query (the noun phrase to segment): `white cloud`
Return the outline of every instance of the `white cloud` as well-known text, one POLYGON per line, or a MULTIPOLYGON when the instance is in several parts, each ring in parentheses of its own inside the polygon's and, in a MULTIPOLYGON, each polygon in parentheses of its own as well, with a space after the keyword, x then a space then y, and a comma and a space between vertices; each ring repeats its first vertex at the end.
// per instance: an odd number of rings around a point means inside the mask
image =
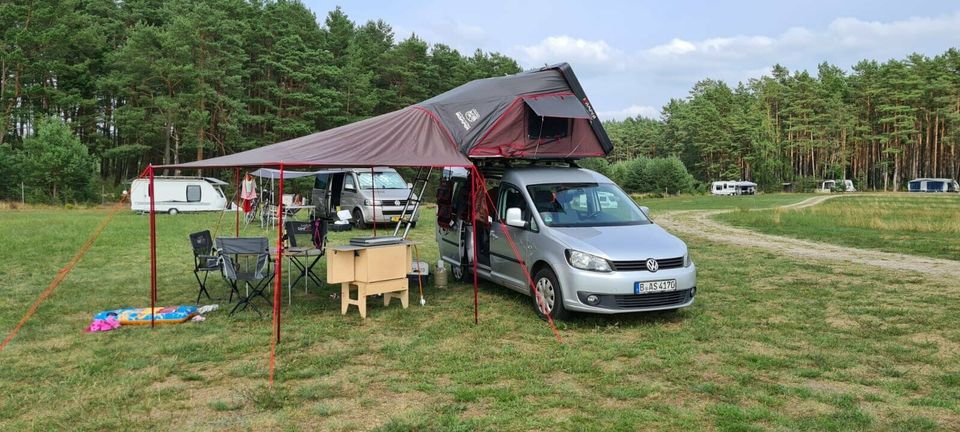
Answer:
POLYGON ((660 56, 677 55, 684 54, 697 50, 696 46, 691 42, 675 38, 670 43, 653 47, 648 50, 651 54, 660 56))
POLYGON ((650 106, 632 105, 623 109, 615 111, 606 111, 598 112, 598 117, 602 120, 622 120, 631 117, 635 117, 639 116, 649 118, 659 118, 660 114, 660 110, 650 106))
POLYGON ((622 53, 608 45, 604 40, 593 41, 571 37, 563 35, 547 37, 535 45, 521 46, 514 48, 524 65, 535 66, 560 62, 567 62, 585 68, 609 67, 614 66, 618 63, 622 53))

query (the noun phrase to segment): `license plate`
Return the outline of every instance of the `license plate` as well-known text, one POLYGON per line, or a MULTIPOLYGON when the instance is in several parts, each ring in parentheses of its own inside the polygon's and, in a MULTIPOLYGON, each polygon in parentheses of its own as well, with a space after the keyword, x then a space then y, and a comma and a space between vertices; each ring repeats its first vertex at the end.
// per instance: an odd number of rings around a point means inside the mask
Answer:
POLYGON ((658 292, 664 292, 675 291, 677 288, 677 283, 675 279, 666 280, 643 282, 635 282, 634 289, 634 294, 642 294, 658 292))
POLYGON ((400 217, 398 216, 393 216, 395 217, 391 217, 391 222, 398 222, 400 221, 400 217))

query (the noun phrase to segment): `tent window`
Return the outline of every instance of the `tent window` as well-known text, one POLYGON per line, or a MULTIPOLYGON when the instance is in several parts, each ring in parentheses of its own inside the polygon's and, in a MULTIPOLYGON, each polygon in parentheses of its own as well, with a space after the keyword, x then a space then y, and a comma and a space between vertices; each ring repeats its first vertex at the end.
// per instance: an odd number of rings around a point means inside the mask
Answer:
POLYGON ((186 188, 186 194, 187 202, 199 202, 201 199, 201 187, 198 185, 187 185, 186 188))
POLYGON ((570 119, 557 117, 541 117, 528 106, 526 106, 527 114, 528 137, 535 140, 540 139, 557 139, 566 137, 569 133, 570 119))

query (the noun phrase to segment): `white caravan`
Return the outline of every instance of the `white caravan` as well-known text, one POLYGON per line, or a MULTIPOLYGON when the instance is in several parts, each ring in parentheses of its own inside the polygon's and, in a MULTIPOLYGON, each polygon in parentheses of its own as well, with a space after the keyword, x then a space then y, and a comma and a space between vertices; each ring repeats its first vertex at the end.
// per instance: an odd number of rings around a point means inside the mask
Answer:
MULTIPOLYGON (((154 204, 156 213, 164 212, 174 215, 180 212, 221 211, 227 208, 227 200, 221 188, 228 183, 214 178, 190 177, 154 177, 155 200, 154 204)), ((131 210, 139 213, 150 211, 150 198, 148 193, 149 179, 136 179, 131 183, 130 195, 131 210)))
POLYGON ((818 193, 830 193, 838 189, 843 192, 855 192, 857 191, 854 186, 852 180, 846 179, 844 180, 827 180, 822 183, 820 188, 815 191, 818 193), (838 182, 840 182, 840 186, 838 186, 838 182))
POLYGON ((739 195, 754 195, 756 192, 756 188, 757 184, 749 181, 716 181, 711 184, 711 194, 724 196, 739 195))
POLYGON ((960 184, 955 180, 947 178, 918 178, 908 182, 908 192, 960 192, 960 184))

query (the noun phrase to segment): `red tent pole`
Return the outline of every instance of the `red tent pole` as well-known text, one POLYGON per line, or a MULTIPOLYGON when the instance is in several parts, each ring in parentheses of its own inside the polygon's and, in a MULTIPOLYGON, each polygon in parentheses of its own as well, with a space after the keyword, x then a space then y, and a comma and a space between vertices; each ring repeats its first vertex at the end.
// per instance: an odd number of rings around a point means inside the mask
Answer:
POLYGON ((374 169, 375 168, 371 167, 371 180, 372 200, 373 208, 372 206, 373 230, 373 236, 375 237, 377 232, 376 213, 376 200, 375 189, 376 191, 375 182, 375 174, 374 169))
MULTIPOLYGON (((240 172, 239 168, 235 168, 235 179, 237 186, 237 190, 235 194, 235 204, 239 204, 242 186, 240 178, 240 172)), ((234 208, 236 214, 235 217, 236 220, 235 225, 236 225, 235 236, 239 238, 239 233, 240 217, 239 219, 240 208, 234 208)))
POLYGON ((156 307, 157 291, 157 269, 156 246, 156 223, 154 177, 154 169, 151 163, 147 169, 149 179, 148 188, 149 202, 150 248, 150 293, 151 315, 151 328, 155 327, 155 317, 154 308, 156 307))
POLYGON ((471 174, 472 179, 471 184, 471 224, 472 228, 473 270, 474 305, 475 324, 478 324, 478 265, 477 222, 476 215, 477 211, 476 204, 476 192, 478 179, 479 179, 476 166, 471 174))
MULTIPOLYGON (((283 228, 283 203, 281 199, 277 207, 277 217, 278 221, 277 236, 277 253, 276 257, 274 278, 273 329, 274 337, 272 338, 271 347, 269 371, 269 381, 272 386, 274 381, 275 363, 276 346, 280 339, 280 327, 282 295, 282 286, 281 282, 282 272, 282 264, 283 246, 282 242, 283 228)), ((279 190, 281 198, 284 188, 284 165, 281 161, 280 165, 279 182, 279 190)))

